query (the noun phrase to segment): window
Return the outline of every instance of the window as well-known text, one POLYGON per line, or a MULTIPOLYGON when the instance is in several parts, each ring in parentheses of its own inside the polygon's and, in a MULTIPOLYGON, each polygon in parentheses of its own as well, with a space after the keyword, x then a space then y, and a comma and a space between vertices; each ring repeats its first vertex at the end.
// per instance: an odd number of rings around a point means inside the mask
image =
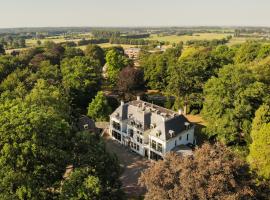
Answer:
POLYGON ((157 147, 157 151, 162 152, 162 144, 158 143, 157 147))
POLYGON ((137 145, 137 149, 136 147, 137 151, 139 151, 140 147, 139 149, 139 145, 137 145))
POLYGON ((130 137, 133 137, 133 133, 134 133, 133 129, 129 129, 128 132, 130 137))
POLYGON ((140 140, 140 139, 137 135, 137 142, 141 141, 140 140))
POLYGON ((119 132, 113 131, 112 132, 112 136, 119 141, 121 141, 121 134, 117 133, 119 132))
POLYGON ((189 139, 189 134, 187 134, 187 142, 189 139))
POLYGON ((112 125, 114 129, 119 130, 120 130, 120 124, 114 121, 113 121, 112 125))
POLYGON ((150 159, 157 160, 163 159, 162 156, 159 155, 152 151, 150 151, 150 159))
POLYGON ((141 137, 139 142, 142 144, 142 139, 141 137))
POLYGON ((182 140, 182 136, 180 136, 179 138, 180 142, 182 140))
POLYGON ((154 149, 156 149, 156 141, 152 140, 151 143, 151 147, 154 149))
POLYGON ((177 140, 175 140, 175 146, 177 146, 177 140))

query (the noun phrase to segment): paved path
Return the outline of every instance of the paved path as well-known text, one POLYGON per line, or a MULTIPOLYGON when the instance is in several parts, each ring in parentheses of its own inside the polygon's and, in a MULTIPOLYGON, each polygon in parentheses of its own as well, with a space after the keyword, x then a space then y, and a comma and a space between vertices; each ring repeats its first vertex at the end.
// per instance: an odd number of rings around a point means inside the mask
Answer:
POLYGON ((105 139, 106 143, 107 151, 115 153, 118 157, 121 167, 123 168, 123 172, 120 178, 121 181, 123 185, 123 189, 129 198, 130 197, 137 197, 142 195, 145 193, 145 189, 142 187, 138 185, 138 180, 140 176, 142 171, 148 167, 151 162, 151 161, 148 160, 144 158, 127 148, 123 146, 116 141, 111 139, 112 138, 107 138, 105 139))

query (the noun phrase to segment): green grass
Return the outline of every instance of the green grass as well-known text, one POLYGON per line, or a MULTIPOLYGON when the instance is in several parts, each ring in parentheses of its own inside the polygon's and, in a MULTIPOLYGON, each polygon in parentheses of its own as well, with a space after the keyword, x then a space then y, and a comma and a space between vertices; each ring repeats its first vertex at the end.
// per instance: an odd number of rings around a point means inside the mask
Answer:
POLYGON ((163 42, 177 43, 181 41, 185 43, 186 42, 189 40, 209 40, 218 39, 222 39, 230 35, 231 34, 217 33, 195 33, 191 36, 187 35, 177 36, 178 35, 163 36, 153 35, 148 39, 152 40, 165 41, 163 42))

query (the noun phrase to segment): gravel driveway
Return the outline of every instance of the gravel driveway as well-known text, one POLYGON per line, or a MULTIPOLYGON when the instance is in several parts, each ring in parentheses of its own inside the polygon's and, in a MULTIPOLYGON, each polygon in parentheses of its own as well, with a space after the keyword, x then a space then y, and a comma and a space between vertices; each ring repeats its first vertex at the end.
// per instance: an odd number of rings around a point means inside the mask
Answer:
POLYGON ((126 147, 123 146, 116 141, 112 139, 107 137, 108 138, 105 138, 106 143, 106 147, 108 151, 114 153, 118 156, 119 162, 122 168, 123 168, 123 172, 120 178, 121 181, 123 185, 123 189, 129 198, 130 197, 138 197, 144 194, 146 189, 138 185, 138 180, 142 171, 148 167, 151 162, 147 159, 146 159, 132 151, 126 147))

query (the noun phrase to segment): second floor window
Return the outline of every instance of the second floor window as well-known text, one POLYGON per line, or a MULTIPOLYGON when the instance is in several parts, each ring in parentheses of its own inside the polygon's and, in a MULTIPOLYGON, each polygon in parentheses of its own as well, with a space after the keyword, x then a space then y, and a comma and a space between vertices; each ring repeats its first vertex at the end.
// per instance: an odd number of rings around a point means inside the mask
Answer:
POLYGON ((154 149, 156 149, 156 141, 152 140, 151 143, 151 147, 154 149))
POLYGON ((189 139, 189 134, 187 134, 187 142, 189 139))
POLYGON ((157 147, 157 151, 162 152, 163 151, 162 146, 162 144, 158 143, 157 147))
POLYGON ((113 121, 112 125, 114 129, 119 130, 120 130, 120 124, 114 121, 113 121))
POLYGON ((133 129, 129 129, 128 132, 129 136, 132 137, 133 137, 134 132, 133 129))

